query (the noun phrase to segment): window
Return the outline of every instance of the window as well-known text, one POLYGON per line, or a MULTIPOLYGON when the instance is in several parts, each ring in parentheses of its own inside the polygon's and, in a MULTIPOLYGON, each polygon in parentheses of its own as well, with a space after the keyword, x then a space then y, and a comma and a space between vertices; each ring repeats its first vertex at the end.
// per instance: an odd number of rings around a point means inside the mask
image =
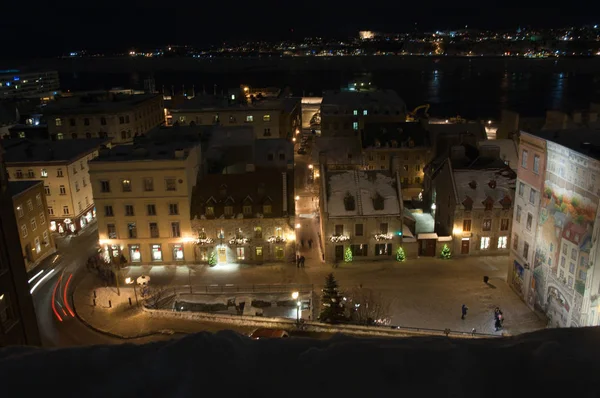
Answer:
POLYGON ((44 231, 43 234, 43 243, 45 247, 49 246, 50 244, 48 231, 44 231))
POLYGON ((509 227, 509 220, 508 218, 504 218, 502 219, 501 220, 501 226, 500 230, 503 231, 507 231, 509 227))
POLYGON ((40 174, 41 178, 46 178, 48 177, 48 173, 46 169, 41 169, 40 174))
POLYGON ((69 119, 69 123, 71 127, 77 126, 76 125, 76 120, 74 118, 70 118, 72 119, 69 119))
POLYGON ((535 205, 536 198, 536 194, 537 192, 533 188, 531 189, 530 190, 530 194, 529 201, 530 203, 535 205))
POLYGON ((33 204, 31 200, 29 200, 25 203, 27 203, 28 211, 32 211, 33 209, 33 204))
POLYGON ((470 232, 471 230, 471 221, 470 219, 466 219, 464 220, 463 221, 463 232, 470 232))
POLYGON ((35 237, 34 242, 34 243, 36 254, 39 254, 41 250, 41 247, 39 237, 35 237))
POLYGON ((62 126, 62 119, 60 118, 56 118, 55 121, 55 125, 58 126, 62 126))
POLYGON ((41 194, 36 194, 36 202, 37 206, 41 207, 42 205, 42 201, 41 194))
POLYGON ((48 186, 44 186, 45 195, 48 196, 52 195, 51 194, 50 187, 48 186))
POLYGON ((42 211, 40 214, 39 212, 40 224, 43 225, 46 223, 45 216, 45 215, 42 211))
POLYGON ((490 219, 483 219, 482 224, 482 230, 485 231, 490 231, 491 229, 492 224, 492 220, 490 219))
POLYGON ((539 174, 540 158, 538 155, 534 155, 534 159, 533 168, 534 173, 539 174))
POLYGON ((124 124, 125 123, 125 119, 124 116, 119 116, 119 122, 120 124, 124 124))
POLYGON ((171 231, 172 237, 178 238, 176 237, 181 237, 180 224, 179 222, 172 222, 171 225, 171 231))
POLYGON ((159 236, 159 234, 158 223, 152 222, 154 223, 149 223, 150 235, 151 238, 158 238, 159 236))
POLYGON ((572 261, 569 266, 569 273, 574 274, 575 270, 575 265, 572 261))
POLYGON ((150 216, 156 216, 156 206, 153 204, 148 204, 147 207, 147 215, 150 216))
POLYGON ((23 174, 22 170, 16 170, 15 174, 16 178, 21 179, 23 178, 23 174))
POLYGON ((340 236, 344 234, 344 228, 343 224, 338 224, 336 225, 335 226, 335 236, 340 236))
POLYGON ((129 223, 127 224, 128 232, 128 238, 132 239, 133 238, 137 238, 137 230, 136 223, 129 223))
POLYGON ((104 205, 105 215, 107 217, 113 217, 114 215, 113 209, 112 205, 106 205, 105 207, 104 205))
POLYGON ((380 223, 380 234, 388 234, 388 223, 380 223))
POLYGON ((532 214, 530 213, 528 213, 527 217, 526 227, 530 232, 532 225, 532 214))
POLYGON ((237 247, 236 250, 237 259, 240 260, 244 260, 245 258, 244 251, 244 247, 237 247))
POLYGON ((220 239, 224 239, 225 236, 224 231, 223 229, 218 229, 217 232, 217 238, 220 239))
POLYGON ((363 115, 366 116, 368 115, 368 110, 363 110, 363 115))
POLYGON ((524 188, 525 186, 523 182, 519 182, 518 192, 519 196, 523 197, 524 193, 524 188))
POLYGON ((101 117, 100 121, 101 125, 105 125, 107 124, 106 119, 105 117, 101 117))
POLYGON ((144 178, 144 191, 148 191, 146 192, 152 191, 154 190, 153 179, 152 177, 146 177, 148 178, 144 178))
POLYGON ((488 198, 485 202, 485 210, 487 211, 491 211, 493 208, 493 204, 494 204, 493 200, 491 200, 488 196, 488 198))
POLYGON ((572 248, 571 251, 571 258, 572 260, 576 260, 577 259, 577 255, 578 253, 576 249, 574 248, 572 248))
POLYGON ((264 115, 263 116, 263 121, 265 122, 269 122, 270 120, 270 115, 268 114, 264 115))
POLYGON ((131 181, 128 179, 124 179, 121 181, 122 185, 122 191, 125 192, 131 192, 131 181))
POLYGON ((280 246, 277 246, 275 249, 275 253, 276 259, 280 260, 284 258, 284 248, 280 246))
POLYGON ((68 215, 69 213, 69 207, 67 206, 63 206, 63 213, 64 215, 68 215))
POLYGON ((352 125, 353 130, 358 130, 358 122, 353 122, 352 125))
POLYGON ((262 239, 262 228, 260 226, 256 226, 255 228, 254 226, 254 238, 258 239, 262 239))
POLYGON ((179 213, 178 208, 178 204, 176 203, 171 203, 173 204, 169 204, 169 214, 172 215, 178 215, 179 213))
POLYGON ((519 223, 520 223, 521 220, 522 210, 521 206, 517 205, 516 214, 516 222, 519 223))
POLYGON ((523 255, 523 256, 526 260, 528 258, 529 246, 528 242, 524 242, 523 255))
POLYGON ((247 115, 246 118, 246 122, 253 122, 253 116, 251 115, 247 115))
POLYGON ((272 206, 270 204, 267 204, 263 205, 263 213, 266 214, 271 214, 272 210, 272 206))
POLYGON ((48 206, 48 211, 49 215, 54 215, 53 207, 52 206, 48 206))
POLYGON ((587 275, 586 271, 582 270, 579 270, 578 278, 581 280, 585 281, 586 279, 587 275))
POLYGON ((29 169, 27 174, 28 178, 35 178, 35 174, 33 170, 31 169, 29 169))
POLYGON ((375 255, 378 256, 382 255, 386 255, 390 256, 392 253, 392 244, 388 243, 389 244, 376 244, 375 247, 375 255))
POLYGON ((79 184, 76 180, 75 183, 75 188, 76 192, 79 192, 80 191, 79 184))
POLYGON ((58 141, 59 140, 63 140, 64 138, 64 134, 62 133, 57 133, 56 137, 58 141))
POLYGON ((356 116, 358 115, 358 110, 356 109, 354 110, 353 111, 353 115, 356 116))
POLYGON ((84 177, 83 176, 82 181, 83 187, 86 187, 87 185, 86 178, 84 177))
POLYGON ((236 123, 236 121, 237 121, 235 116, 230 115, 229 118, 229 123, 234 124, 232 123, 236 123))
POLYGON ((271 136, 270 128, 265 128, 264 131, 263 136, 271 136))
POLYGON ((186 116, 179 116, 179 122, 185 123, 186 119, 186 116))
POLYGON ((208 216, 214 216, 214 207, 212 206, 206 206, 205 209, 205 215, 208 216))
POLYGON ((86 206, 89 206, 89 200, 87 196, 85 198, 85 202, 86 206))
POLYGON ((506 249, 507 247, 507 236, 502 236, 498 238, 498 243, 497 248, 500 249, 506 249))
POLYGON ((166 190, 169 191, 176 191, 176 179, 174 178, 166 178, 165 181, 166 190))
POLYGON ((37 229, 37 223, 35 218, 32 218, 30 221, 31 227, 33 232, 34 231, 37 229))
POLYGON ((515 233, 513 239, 513 248, 514 250, 518 250, 519 238, 518 234, 515 233))
POLYGON ((417 164, 415 167, 415 171, 420 172, 421 168, 421 165, 417 164))
POLYGON ((101 188, 101 192, 106 193, 107 193, 111 192, 110 187, 110 181, 106 180, 102 180, 101 182, 100 180, 101 188))
POLYGON ((355 224, 355 236, 363 236, 363 224, 355 224))
POLYGON ((490 237, 481 237, 480 244, 480 248, 481 250, 485 250, 489 249, 490 243, 490 237))
POLYGON ((60 185, 59 189, 60 195, 66 195, 66 189, 65 185, 60 185))
POLYGON ((527 150, 523 150, 522 153, 522 159, 521 163, 523 168, 527 168, 528 156, 528 152, 527 150))
POLYGON ((233 207, 231 206, 225 206, 224 209, 224 214, 227 216, 232 216, 233 214, 233 207))
POLYGON ((180 244, 177 244, 173 245, 173 260, 176 261, 180 261, 184 260, 183 246, 180 244))
POLYGON ((27 226, 24 224, 22 224, 21 227, 21 234, 22 238, 26 238, 28 235, 27 226))
POLYGON ((563 245, 562 248, 562 254, 566 256, 567 254, 568 249, 566 245, 563 245))
POLYGON ((152 261, 162 261, 162 254, 161 245, 159 244, 152 244, 151 247, 151 253, 152 261))
POLYGON ((17 209, 16 207, 18 217, 20 218, 24 216, 24 211, 22 206, 20 204, 18 207, 17 205, 17 209))
POLYGON ((368 245, 366 244, 356 244, 351 246, 350 245, 353 256, 368 256, 368 245))
POLYGON ((128 216, 134 216, 134 206, 132 205, 125 205, 125 215, 128 216))

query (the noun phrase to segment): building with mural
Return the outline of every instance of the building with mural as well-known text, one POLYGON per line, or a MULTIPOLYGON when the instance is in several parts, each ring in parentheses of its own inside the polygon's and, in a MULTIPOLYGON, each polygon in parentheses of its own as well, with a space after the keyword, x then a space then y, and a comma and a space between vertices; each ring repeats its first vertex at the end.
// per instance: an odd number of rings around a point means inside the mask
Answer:
POLYGON ((558 131, 543 131, 537 134, 521 133, 517 189, 517 199, 513 219, 513 244, 508 276, 509 283, 530 307, 543 311, 547 315, 550 327, 566 327, 595 326, 599 324, 598 313, 600 306, 598 296, 600 289, 600 271, 595 272, 594 261, 600 247, 595 241, 598 231, 598 203, 600 195, 600 155, 600 138, 596 132, 587 130, 562 130, 558 131))

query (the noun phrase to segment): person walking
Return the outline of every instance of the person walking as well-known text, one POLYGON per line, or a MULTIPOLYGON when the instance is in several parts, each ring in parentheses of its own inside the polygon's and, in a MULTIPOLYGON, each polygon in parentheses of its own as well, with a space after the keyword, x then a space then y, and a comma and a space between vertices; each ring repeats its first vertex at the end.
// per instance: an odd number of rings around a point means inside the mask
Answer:
POLYGON ((467 314, 468 308, 464 303, 462 306, 462 314, 461 319, 463 319, 464 320, 467 314))
POLYGON ((300 268, 300 257, 298 254, 296 257, 296 262, 297 268, 300 268))
POLYGON ((312 247, 312 244, 313 242, 312 238, 308 240, 309 249, 313 248, 312 247))
POLYGON ((301 248, 304 248, 304 239, 301 239, 301 248))
POLYGON ((304 268, 305 264, 305 258, 306 257, 302 256, 300 258, 300 267, 303 268, 304 268))

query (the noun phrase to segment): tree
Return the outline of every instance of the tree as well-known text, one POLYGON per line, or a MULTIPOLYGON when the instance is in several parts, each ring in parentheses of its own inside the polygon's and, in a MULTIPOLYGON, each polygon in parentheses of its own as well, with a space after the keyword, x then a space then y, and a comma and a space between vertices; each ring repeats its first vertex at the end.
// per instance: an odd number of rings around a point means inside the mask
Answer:
POLYGON ((166 288, 162 286, 152 286, 147 289, 142 291, 147 293, 144 294, 145 302, 145 307, 152 309, 159 309, 161 304, 164 300, 167 292, 166 288))
POLYGON ((374 292, 373 290, 364 288, 357 288, 352 291, 350 295, 350 301, 352 305, 350 309, 350 318, 353 322, 366 325, 383 324, 389 324, 391 315, 391 301, 387 299, 379 292, 374 292))
POLYGON ((404 262, 406 258, 405 252, 403 248, 400 245, 397 249, 396 254, 396 260, 399 262, 404 262))
POLYGON ((324 287, 322 290, 321 302, 322 308, 321 312, 318 319, 323 322, 336 323, 345 320, 343 298, 338 289, 338 284, 331 272, 326 278, 324 287))
POLYGON ((347 248, 344 254, 344 261, 347 262, 352 262, 353 258, 352 251, 350 247, 347 247, 347 248))
POLYGON ((441 251, 441 258, 446 259, 450 259, 451 257, 451 251, 447 244, 444 244, 444 245, 441 251))
POLYGON ((214 251, 212 251, 209 258, 208 262, 209 266, 213 267, 214 266, 217 264, 216 252, 214 251))

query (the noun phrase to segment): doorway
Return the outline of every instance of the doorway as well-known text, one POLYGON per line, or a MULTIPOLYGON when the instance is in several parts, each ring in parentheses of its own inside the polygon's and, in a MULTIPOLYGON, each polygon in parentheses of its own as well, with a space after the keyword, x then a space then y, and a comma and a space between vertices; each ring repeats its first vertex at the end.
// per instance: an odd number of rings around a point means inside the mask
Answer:
POLYGON ((436 240, 434 239, 427 239, 425 240, 421 240, 419 241, 420 249, 420 255, 422 256, 426 256, 435 257, 436 249, 436 240))
POLYGON ((218 262, 221 263, 225 263, 227 260, 226 251, 226 247, 221 246, 221 247, 218 248, 218 262))
POLYGON ((470 240, 468 239, 463 239, 461 245, 461 254, 469 254, 470 240))
POLYGON ((262 247, 256 247, 255 250, 255 260, 261 262, 263 261, 263 251, 262 247))
POLYGON ((344 246, 342 245, 336 245, 335 248, 335 261, 341 261, 343 260, 344 250, 344 246))

